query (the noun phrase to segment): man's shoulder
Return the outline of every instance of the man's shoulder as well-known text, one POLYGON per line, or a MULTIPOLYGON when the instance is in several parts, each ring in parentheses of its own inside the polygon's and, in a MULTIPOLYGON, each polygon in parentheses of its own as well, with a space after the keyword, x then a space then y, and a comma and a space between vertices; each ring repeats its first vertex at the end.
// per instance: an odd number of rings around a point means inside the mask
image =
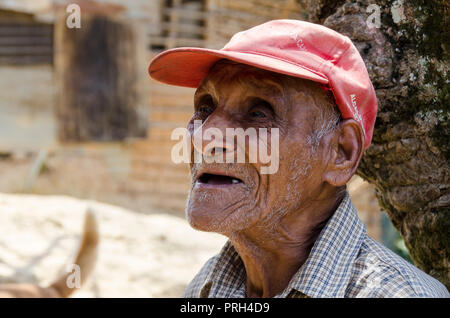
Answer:
POLYGON ((354 263, 354 273, 350 289, 350 297, 450 297, 446 287, 434 278, 422 271, 367 235, 362 244, 360 252, 354 263))
POLYGON ((206 296, 208 295, 202 295, 202 291, 207 287, 205 285, 213 270, 219 256, 219 253, 209 259, 202 267, 200 270, 188 285, 184 292, 183 297, 188 298, 197 298, 206 296))

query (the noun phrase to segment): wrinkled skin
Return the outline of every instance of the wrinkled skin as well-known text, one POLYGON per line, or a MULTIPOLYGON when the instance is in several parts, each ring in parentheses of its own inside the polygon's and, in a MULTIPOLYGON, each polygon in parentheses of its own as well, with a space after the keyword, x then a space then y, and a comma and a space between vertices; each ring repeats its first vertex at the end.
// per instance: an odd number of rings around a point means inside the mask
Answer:
MULTIPOLYGON (((311 81, 291 77, 235 63, 221 61, 214 66, 197 90, 194 99, 195 112, 187 127, 192 137, 199 133, 199 129, 194 131, 193 120, 202 120, 203 133, 207 128, 216 127, 225 133, 225 128, 279 128, 279 170, 274 174, 260 174, 261 165, 259 161, 255 163, 197 163, 191 164, 192 185, 186 210, 187 218, 192 227, 200 230, 217 232, 227 236, 244 262, 247 275, 246 289, 248 297, 271 297, 283 291, 290 279, 305 261, 319 233, 342 199, 345 184, 355 172, 363 152, 363 133, 356 121, 349 119, 340 121, 336 128, 322 138, 319 145, 314 147, 311 142, 315 127, 322 117, 321 108, 332 107, 329 95, 317 84, 311 81), (204 184, 201 178, 205 173, 230 176, 241 181, 235 184, 204 184)), ((237 151, 226 144, 220 149, 222 153, 237 151)), ((248 156, 248 145, 239 145, 235 147, 244 147, 248 156)), ((204 139, 204 146, 212 141, 204 139)), ((200 150, 197 145, 191 152, 200 150)), ((270 137, 267 144, 270 150, 270 137)))

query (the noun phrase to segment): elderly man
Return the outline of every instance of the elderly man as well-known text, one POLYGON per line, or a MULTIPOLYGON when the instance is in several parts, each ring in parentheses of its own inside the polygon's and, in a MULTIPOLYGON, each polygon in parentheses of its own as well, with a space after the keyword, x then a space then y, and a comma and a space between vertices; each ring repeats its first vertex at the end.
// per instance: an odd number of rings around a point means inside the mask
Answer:
MULTIPOLYGON (((274 20, 236 34, 223 49, 179 48, 166 51, 154 58, 148 71, 154 79, 170 84, 197 88, 194 99, 195 110, 188 127, 191 136, 198 137, 200 129, 194 129, 194 122, 199 119, 203 131, 212 127, 226 133, 227 128, 277 128, 279 132, 279 149, 271 149, 279 154, 279 167, 275 173, 261 174, 262 161, 238 163, 207 163, 203 161, 191 163, 192 183, 186 210, 187 220, 196 229, 220 233, 230 238, 219 254, 208 261, 186 289, 185 297, 448 297, 447 289, 437 281, 397 256, 368 236, 363 223, 359 220, 346 189, 346 184, 355 172, 365 149, 370 145, 376 114, 377 100, 365 66, 356 48, 348 38, 323 26, 295 20, 274 20)), ((234 154, 240 146, 225 141, 213 146, 214 155, 234 154)), ((206 151, 194 145, 191 153, 206 151)), ((212 140, 204 137, 201 143, 212 140)), ((248 156, 248 144, 244 150, 248 156)))

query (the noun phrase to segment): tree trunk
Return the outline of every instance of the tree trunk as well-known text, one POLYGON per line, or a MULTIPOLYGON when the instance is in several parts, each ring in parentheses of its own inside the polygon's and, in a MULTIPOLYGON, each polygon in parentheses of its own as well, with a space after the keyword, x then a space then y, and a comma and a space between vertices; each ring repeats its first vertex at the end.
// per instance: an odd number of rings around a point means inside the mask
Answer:
POLYGON ((137 94, 136 90, 137 80, 136 41, 134 29, 123 21, 105 15, 82 13, 82 23, 81 28, 68 28, 66 24, 66 15, 60 16, 55 25, 55 72, 58 85, 58 100, 57 104, 58 132, 61 141, 82 141, 93 140, 100 141, 119 140, 129 137, 145 137, 146 131, 139 119, 136 109, 137 103, 137 94))
POLYGON ((403 237, 415 264, 450 288, 450 221, 449 112, 449 81, 446 73, 449 67, 449 15, 449 5, 446 0, 382 1, 369 1, 299 0, 305 10, 306 20, 322 24, 350 37, 359 50, 366 64, 377 94, 379 107, 372 144, 365 154, 358 170, 358 174, 376 186, 377 196, 380 204, 403 237), (374 2, 380 9, 380 27, 369 28, 367 21, 376 22, 371 15, 377 10, 368 6, 374 2))

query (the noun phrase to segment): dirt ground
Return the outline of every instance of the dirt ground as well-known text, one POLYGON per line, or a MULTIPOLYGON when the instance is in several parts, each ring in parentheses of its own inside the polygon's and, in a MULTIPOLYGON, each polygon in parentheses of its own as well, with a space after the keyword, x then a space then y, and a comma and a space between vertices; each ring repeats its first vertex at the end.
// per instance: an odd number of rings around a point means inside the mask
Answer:
POLYGON ((0 283, 13 282, 28 282, 46 285, 61 273, 74 257, 79 241, 84 213, 88 204, 96 213, 100 231, 100 240, 99 255, 95 271, 85 286, 75 293, 73 297, 178 297, 206 260, 218 252, 227 239, 217 234, 194 231, 182 218, 161 214, 145 215, 114 206, 91 201, 80 200, 64 196, 52 196, 0 194, 0 279, 0 283))

